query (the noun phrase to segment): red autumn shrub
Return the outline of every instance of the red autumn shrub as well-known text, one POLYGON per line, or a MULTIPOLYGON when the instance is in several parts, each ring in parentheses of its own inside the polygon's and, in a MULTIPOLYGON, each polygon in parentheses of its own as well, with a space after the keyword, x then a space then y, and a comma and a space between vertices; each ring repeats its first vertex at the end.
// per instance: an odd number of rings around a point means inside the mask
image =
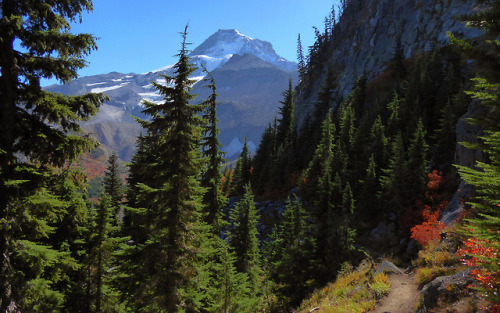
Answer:
POLYGON ((447 206, 447 202, 443 201, 437 208, 433 210, 429 205, 425 205, 422 213, 423 223, 415 226, 411 228, 411 238, 415 239, 420 245, 425 246, 431 241, 440 239, 440 235, 445 228, 446 227, 444 223, 439 221, 439 217, 442 209, 447 206))
MULTIPOLYGON (((479 284, 479 287, 468 286, 469 288, 477 290, 487 295, 487 300, 491 301, 491 306, 487 308, 488 312, 500 313, 500 306, 498 303, 500 296, 500 272, 498 264, 500 264, 500 255, 499 250, 494 247, 490 241, 486 240, 480 240, 475 237, 472 237, 463 242, 465 246, 456 253, 462 257, 462 262, 466 265, 474 268, 471 274, 479 284)), ((470 232, 474 232, 473 228, 470 232)))

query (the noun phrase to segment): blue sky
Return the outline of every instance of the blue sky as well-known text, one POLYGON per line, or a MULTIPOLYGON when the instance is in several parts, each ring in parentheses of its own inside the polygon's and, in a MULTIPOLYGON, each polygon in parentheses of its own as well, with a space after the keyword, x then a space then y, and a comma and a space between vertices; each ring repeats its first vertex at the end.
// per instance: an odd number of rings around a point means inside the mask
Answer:
POLYGON ((180 47, 180 33, 189 22, 188 41, 192 43, 192 50, 219 29, 236 29, 247 36, 271 42, 277 53, 288 60, 296 61, 297 35, 301 34, 303 45, 305 49, 314 42, 314 33, 312 25, 322 29, 324 17, 328 15, 332 6, 338 0, 253 0, 249 1, 225 0, 93 0, 94 11, 89 14, 84 14, 82 23, 73 25, 72 32, 77 33, 86 32, 100 38, 98 42, 99 49, 91 54, 87 59, 89 66, 79 72, 80 76, 87 76, 106 73, 114 71, 124 73, 144 73, 175 62, 175 55, 180 47))

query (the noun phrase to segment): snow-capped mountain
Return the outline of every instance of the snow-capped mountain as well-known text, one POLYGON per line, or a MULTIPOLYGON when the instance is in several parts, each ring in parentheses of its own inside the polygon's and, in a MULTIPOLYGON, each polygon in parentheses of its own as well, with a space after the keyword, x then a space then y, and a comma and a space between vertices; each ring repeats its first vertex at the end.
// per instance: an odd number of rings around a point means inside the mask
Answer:
MULTIPOLYGON (((297 82, 296 64, 280 57, 274 50, 270 43, 248 37, 235 30, 219 30, 192 51, 189 56, 197 69, 190 78, 195 80, 194 92, 200 96, 194 101, 202 101, 207 95, 207 88, 202 88, 204 74, 200 65, 205 66, 215 78, 220 105, 218 110, 221 143, 226 146, 227 158, 231 159, 241 151, 242 143, 247 136, 250 146, 257 144, 264 129, 272 120, 277 111, 282 92, 287 88, 289 76, 297 82)), ((85 129, 93 134, 108 151, 116 151, 122 160, 129 161, 135 150, 135 140, 141 130, 132 116, 141 116, 142 104, 144 100, 160 103, 164 100, 150 82, 165 83, 160 74, 173 75, 172 64, 143 74, 133 74, 111 73, 80 78, 66 85, 53 85, 45 89, 69 95, 77 95, 91 92, 95 93, 104 92, 110 97, 110 101, 103 105, 98 115, 83 125, 85 129)))
MULTIPOLYGON (((244 55, 245 54, 251 54, 286 71, 295 71, 297 68, 297 64, 286 60, 278 55, 273 48, 271 43, 257 39, 251 38, 242 34, 236 30, 233 29, 229 30, 220 30, 212 35, 200 45, 192 51, 190 56, 195 59, 200 58, 200 62, 212 62, 216 60, 220 60, 220 66, 234 54, 244 55)), ((208 69, 210 63, 204 64, 208 69)))

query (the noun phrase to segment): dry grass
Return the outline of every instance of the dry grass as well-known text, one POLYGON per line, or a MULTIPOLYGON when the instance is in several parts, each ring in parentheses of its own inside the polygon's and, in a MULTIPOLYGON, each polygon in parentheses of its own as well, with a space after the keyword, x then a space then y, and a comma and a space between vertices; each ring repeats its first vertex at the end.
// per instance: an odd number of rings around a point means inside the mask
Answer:
POLYGON ((340 275, 336 281, 315 292, 311 297, 303 302, 296 312, 301 313, 315 312, 336 313, 352 312, 353 313, 361 313, 368 312, 374 308, 377 300, 384 295, 388 294, 390 287, 388 277, 383 273, 373 277, 371 271, 372 266, 368 262, 364 262, 357 270, 340 275))
POLYGON ((456 254, 449 251, 449 247, 437 241, 429 243, 426 247, 419 252, 419 257, 414 261, 414 265, 418 267, 415 272, 416 281, 422 286, 430 282, 439 276, 450 275, 455 273, 461 269, 459 257, 456 254))

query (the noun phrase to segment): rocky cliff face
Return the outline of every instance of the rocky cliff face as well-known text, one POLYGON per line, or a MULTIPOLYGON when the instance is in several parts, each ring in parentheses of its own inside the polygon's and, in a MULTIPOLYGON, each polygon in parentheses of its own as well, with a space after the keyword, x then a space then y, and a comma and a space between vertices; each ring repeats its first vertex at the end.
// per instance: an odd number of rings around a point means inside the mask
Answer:
MULTIPOLYGON (((419 51, 429 51, 434 44, 441 46, 450 43, 445 32, 449 31, 462 38, 474 38, 482 34, 479 30, 466 28, 462 22, 458 21, 455 17, 471 11, 473 6, 472 1, 460 0, 353 0, 351 4, 344 12, 334 31, 330 61, 339 74, 338 88, 337 92, 341 96, 347 95, 351 90, 358 77, 364 74, 369 79, 373 78, 384 71, 386 65, 393 57, 398 37, 403 49, 405 58, 409 58, 419 51)), ((307 95, 300 91, 297 98, 297 116, 300 124, 308 114, 312 112, 323 77, 315 82, 311 93, 307 95)))

